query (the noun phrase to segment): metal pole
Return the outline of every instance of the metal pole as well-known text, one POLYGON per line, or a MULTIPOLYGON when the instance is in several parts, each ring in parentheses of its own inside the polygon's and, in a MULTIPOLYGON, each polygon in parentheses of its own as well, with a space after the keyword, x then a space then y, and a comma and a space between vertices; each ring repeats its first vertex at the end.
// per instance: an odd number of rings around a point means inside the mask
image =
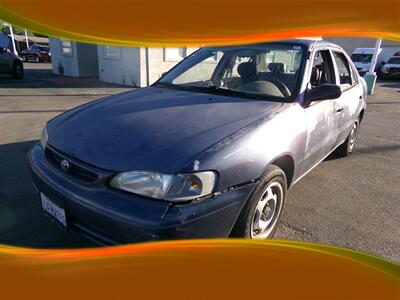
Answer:
POLYGON ((382 38, 378 38, 376 41, 374 52, 370 65, 369 70, 369 72, 367 73, 374 74, 375 67, 379 53, 380 48, 381 46, 382 38))
POLYGON ((27 48, 29 48, 29 43, 26 28, 25 30, 25 39, 27 48))
POLYGON ((150 66, 149 51, 148 47, 145 47, 145 51, 146 67, 146 86, 149 86, 150 84, 150 66))
POLYGON ((18 53, 16 49, 14 37, 12 25, 10 23, 9 25, 9 29, 11 37, 13 49, 13 52, 16 53, 14 54, 18 56, 18 53))
POLYGON ((377 61, 382 40, 381 38, 378 38, 376 42, 373 56, 370 63, 369 70, 364 76, 364 78, 367 84, 367 91, 368 95, 372 95, 373 94, 377 78, 377 76, 375 72, 374 73, 376 63, 377 61))

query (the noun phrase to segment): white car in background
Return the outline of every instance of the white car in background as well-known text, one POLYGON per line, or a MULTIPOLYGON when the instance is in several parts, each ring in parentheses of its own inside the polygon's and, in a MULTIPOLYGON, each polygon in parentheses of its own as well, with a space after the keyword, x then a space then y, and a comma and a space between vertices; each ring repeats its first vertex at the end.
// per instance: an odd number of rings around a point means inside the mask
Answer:
MULTIPOLYGON (((351 53, 351 58, 360 75, 364 76, 369 70, 374 52, 375 48, 357 48, 351 53)), ((391 57, 396 56, 400 56, 400 47, 387 47, 383 46, 383 47, 379 49, 378 56, 374 68, 374 72, 380 74, 381 68, 385 63, 385 61, 388 61, 391 57)))
POLYGON ((382 67, 379 74, 381 78, 389 78, 400 79, 400 56, 394 56, 390 58, 382 67))
MULTIPOLYGON (((356 48, 351 55, 351 59, 353 62, 358 71, 361 76, 368 72, 372 59, 374 52, 375 48, 356 48)), ((381 48, 379 49, 378 60, 379 60, 379 54, 380 54, 382 50, 381 48)), ((375 67, 380 65, 379 61, 377 61, 377 63, 375 67)))

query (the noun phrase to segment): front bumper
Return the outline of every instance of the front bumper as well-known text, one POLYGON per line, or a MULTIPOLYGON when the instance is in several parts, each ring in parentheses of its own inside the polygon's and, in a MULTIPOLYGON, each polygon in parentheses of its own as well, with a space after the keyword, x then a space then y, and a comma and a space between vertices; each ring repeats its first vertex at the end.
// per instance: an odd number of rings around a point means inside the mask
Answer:
POLYGON ((360 76, 364 76, 367 72, 367 70, 360 69, 359 71, 358 69, 358 72, 360 76))
POLYGON ((391 78, 395 79, 398 78, 396 79, 400 78, 400 72, 395 72, 397 73, 391 72, 381 72, 380 74, 382 78, 391 78))
POLYGON ((213 238, 228 237, 237 218, 247 198, 255 187, 256 183, 251 183, 198 202, 177 205, 127 193, 113 189, 106 184, 98 184, 88 185, 77 182, 71 179, 64 173, 49 163, 41 146, 37 144, 30 150, 29 159, 33 181, 37 189, 66 211, 68 227, 78 231, 101 244, 114 244, 157 240, 203 238, 213 238))

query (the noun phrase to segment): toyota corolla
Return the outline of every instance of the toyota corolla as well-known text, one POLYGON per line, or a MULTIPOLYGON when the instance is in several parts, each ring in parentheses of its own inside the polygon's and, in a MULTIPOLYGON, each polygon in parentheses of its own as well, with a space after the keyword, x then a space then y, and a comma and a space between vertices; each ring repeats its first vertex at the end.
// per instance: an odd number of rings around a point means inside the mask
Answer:
POLYGON ((239 46, 202 48, 181 62, 150 87, 111 96, 77 107, 50 120, 43 130, 41 141, 30 150, 29 157, 32 174, 44 212, 63 226, 74 229, 103 244, 114 244, 139 241, 192 238, 237 237, 264 239, 273 237, 285 202, 287 190, 335 150, 337 155, 346 156, 354 150, 366 104, 366 86, 347 54, 339 46, 322 41, 298 40, 239 46))

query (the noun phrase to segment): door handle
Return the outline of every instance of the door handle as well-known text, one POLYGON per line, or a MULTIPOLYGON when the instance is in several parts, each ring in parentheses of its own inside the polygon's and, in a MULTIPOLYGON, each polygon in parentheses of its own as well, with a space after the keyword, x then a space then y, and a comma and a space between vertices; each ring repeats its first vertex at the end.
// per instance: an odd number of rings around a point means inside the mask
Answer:
POLYGON ((342 107, 336 107, 335 112, 338 113, 345 111, 344 110, 344 108, 342 107))

